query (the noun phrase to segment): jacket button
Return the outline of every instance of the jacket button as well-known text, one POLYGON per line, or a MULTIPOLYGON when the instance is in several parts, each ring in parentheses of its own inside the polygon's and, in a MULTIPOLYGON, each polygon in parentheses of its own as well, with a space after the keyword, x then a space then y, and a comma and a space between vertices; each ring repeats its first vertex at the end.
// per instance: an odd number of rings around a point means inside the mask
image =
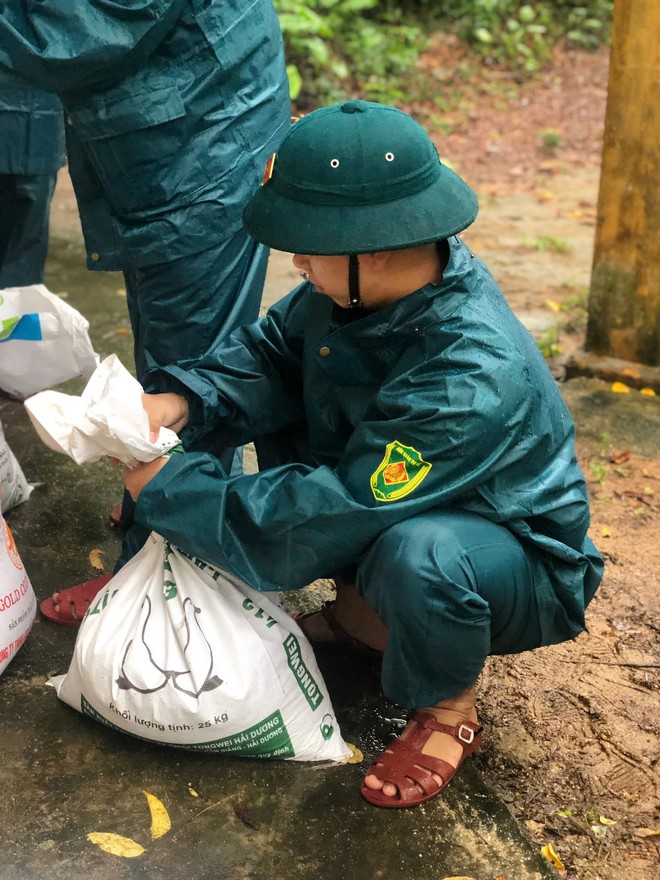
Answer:
POLYGON ((330 348, 326 346, 324 346, 319 349, 319 353, 321 357, 326 357, 330 355, 330 348))
POLYGON ((100 256, 97 252, 93 252, 90 254, 92 261, 96 262, 99 261, 100 257, 100 256))

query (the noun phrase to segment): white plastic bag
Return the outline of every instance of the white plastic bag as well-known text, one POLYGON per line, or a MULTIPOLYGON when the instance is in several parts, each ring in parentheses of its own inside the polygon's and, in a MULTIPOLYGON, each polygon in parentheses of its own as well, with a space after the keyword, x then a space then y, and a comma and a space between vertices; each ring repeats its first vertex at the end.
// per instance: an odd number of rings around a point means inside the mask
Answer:
POLYGON ((0 420, 0 511, 4 513, 27 500, 33 488, 27 481, 19 464, 5 438, 2 423, 0 420))
POLYGON ((29 634, 36 612, 36 598, 17 549, 11 531, 0 513, 0 675, 14 657, 29 634))
POLYGON ((305 761, 345 761, 352 755, 341 736, 331 703, 312 649, 296 623, 270 600, 224 572, 200 560, 186 557, 153 532, 144 547, 109 583, 97 597, 83 620, 68 673, 51 681, 61 699, 79 711, 107 725, 145 739, 184 748, 252 757, 277 758, 305 761))
POLYGON ((79 464, 100 459, 105 456, 113 456, 129 466, 134 466, 137 461, 149 462, 162 455, 179 442, 176 434, 167 428, 161 428, 157 440, 153 443, 149 438, 149 421, 142 404, 142 387, 123 366, 115 355, 110 355, 99 366, 92 375, 81 396, 70 395, 54 391, 44 391, 28 399, 25 403, 26 410, 40 438, 49 448, 68 455, 79 464))
POLYGON ((81 314, 42 285, 0 289, 0 388, 11 395, 22 398, 80 375, 87 379, 91 376, 99 360, 92 347, 88 333, 89 324, 81 314))

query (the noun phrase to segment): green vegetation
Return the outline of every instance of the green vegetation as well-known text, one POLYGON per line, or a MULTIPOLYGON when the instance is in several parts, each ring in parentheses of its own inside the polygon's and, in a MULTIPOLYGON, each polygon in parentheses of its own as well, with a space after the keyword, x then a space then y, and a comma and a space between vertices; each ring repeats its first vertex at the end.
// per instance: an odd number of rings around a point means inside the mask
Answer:
POLYGON ((440 4, 435 0, 274 0, 284 34, 292 95, 304 105, 340 100, 354 93, 373 100, 397 103, 407 100, 416 60, 428 44, 428 35, 435 29, 456 33, 491 63, 508 65, 524 72, 535 72, 549 58, 552 46, 563 37, 576 47, 593 48, 609 40, 613 0, 540 0, 532 5, 522 0, 445 0, 440 4))
POLYGON ((356 90, 366 99, 394 103, 404 98, 401 79, 413 69, 417 59, 426 46, 427 24, 419 11, 381 0, 274 0, 284 34, 292 96, 301 98, 303 103, 330 102, 343 99, 356 90))
POLYGON ((446 17, 459 23, 458 34, 492 62, 509 64, 529 72, 537 71, 549 57, 552 46, 565 36, 572 45, 593 49, 603 42, 609 42, 613 0, 540 0, 532 5, 518 0, 444 0, 443 10, 446 17))
POLYGON ((548 129, 541 131, 539 136, 543 147, 547 152, 552 152, 563 144, 561 136, 555 129, 548 129))
POLYGON ((534 249, 541 251, 550 251, 556 253, 569 253, 571 250, 571 246, 569 242, 564 239, 551 235, 544 234, 539 236, 531 245, 534 249))
POLYGON ((537 340, 538 347, 542 354, 546 358, 551 358, 561 354, 561 348, 559 344, 559 331, 557 326, 553 326, 546 329, 537 340))
POLYGON ((563 331, 570 333, 584 332, 586 329, 588 314, 588 289, 584 288, 574 295, 567 298, 560 304, 560 311, 563 313, 564 321, 563 331))

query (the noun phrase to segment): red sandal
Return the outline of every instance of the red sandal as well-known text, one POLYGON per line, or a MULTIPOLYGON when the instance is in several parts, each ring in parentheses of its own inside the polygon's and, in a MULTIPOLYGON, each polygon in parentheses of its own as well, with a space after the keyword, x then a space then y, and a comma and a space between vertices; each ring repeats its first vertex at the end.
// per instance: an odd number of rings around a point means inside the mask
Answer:
POLYGON ((465 759, 479 747, 483 728, 477 723, 466 721, 453 726, 439 722, 431 713, 420 710, 413 713, 410 719, 416 722, 416 728, 404 738, 398 737, 386 748, 368 770, 366 775, 374 775, 381 781, 395 785, 399 795, 387 796, 379 789, 370 789, 363 782, 360 792, 366 800, 375 805, 390 808, 411 807, 425 802, 437 795, 453 777, 465 759), (433 731, 446 733, 463 746, 463 753, 456 768, 442 759, 423 753, 423 749, 433 731), (433 773, 442 777, 442 785, 433 778, 433 773))
POLYGON ((44 616, 55 623, 71 626, 79 626, 84 616, 95 597, 107 584, 111 579, 113 575, 106 575, 86 581, 71 588, 56 592, 49 598, 40 602, 40 610, 44 616))

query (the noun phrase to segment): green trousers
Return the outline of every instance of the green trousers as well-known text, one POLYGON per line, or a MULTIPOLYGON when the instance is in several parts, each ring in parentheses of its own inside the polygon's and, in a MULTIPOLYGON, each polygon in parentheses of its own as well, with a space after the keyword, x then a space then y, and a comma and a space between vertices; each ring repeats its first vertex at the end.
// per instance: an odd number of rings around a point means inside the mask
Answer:
POLYGON ((539 554, 533 547, 525 547, 504 527, 471 513, 448 509, 433 511, 411 518, 383 532, 358 565, 357 590, 376 611, 390 632, 382 668, 382 687, 389 700, 408 708, 429 707, 466 689, 476 681, 489 654, 519 653, 542 645, 537 589, 547 590, 547 581, 539 576, 539 554))

